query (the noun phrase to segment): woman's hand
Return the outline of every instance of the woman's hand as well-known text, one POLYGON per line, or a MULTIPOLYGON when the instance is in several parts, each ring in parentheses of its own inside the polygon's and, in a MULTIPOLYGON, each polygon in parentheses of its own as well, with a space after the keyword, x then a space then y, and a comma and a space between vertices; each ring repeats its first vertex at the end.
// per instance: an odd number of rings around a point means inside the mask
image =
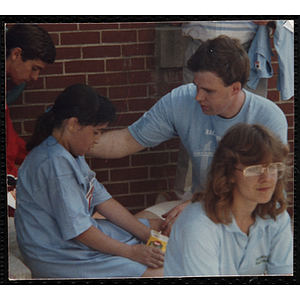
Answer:
POLYGON ((154 247, 141 244, 138 244, 131 246, 131 249, 130 254, 128 258, 132 260, 140 263, 152 268, 155 268, 162 267, 164 263, 164 253, 163 251, 159 249, 154 247))
POLYGON ((176 206, 171 210, 163 215, 161 216, 165 219, 162 225, 162 234, 167 236, 169 237, 172 227, 180 213, 185 209, 187 205, 191 203, 190 199, 176 206))

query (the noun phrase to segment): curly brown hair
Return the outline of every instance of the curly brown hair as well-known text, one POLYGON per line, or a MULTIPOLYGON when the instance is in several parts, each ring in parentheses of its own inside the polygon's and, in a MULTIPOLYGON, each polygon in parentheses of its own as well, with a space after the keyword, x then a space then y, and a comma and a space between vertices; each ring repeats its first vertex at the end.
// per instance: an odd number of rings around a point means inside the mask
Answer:
POLYGON ((213 222, 218 223, 229 224, 232 220, 231 209, 233 204, 234 174, 236 165, 240 163, 246 166, 261 164, 265 161, 282 162, 286 164, 286 170, 283 177, 278 180, 272 198, 268 203, 262 204, 258 204, 252 216, 258 215, 262 218, 270 217, 276 220, 276 216, 286 210, 287 202, 285 191, 287 179, 290 173, 290 168, 288 165, 288 160, 289 148, 277 136, 264 126, 260 125, 237 124, 228 130, 220 142, 212 160, 205 190, 198 192, 193 195, 192 202, 201 201, 208 216, 213 222))

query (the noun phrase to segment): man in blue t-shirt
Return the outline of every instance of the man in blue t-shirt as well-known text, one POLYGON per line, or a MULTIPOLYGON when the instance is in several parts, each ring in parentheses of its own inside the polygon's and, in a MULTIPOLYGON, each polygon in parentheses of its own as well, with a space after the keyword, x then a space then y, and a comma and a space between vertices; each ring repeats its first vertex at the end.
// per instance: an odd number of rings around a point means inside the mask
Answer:
MULTIPOLYGON (((193 83, 178 87, 163 97, 147 112, 137 121, 126 129, 110 131, 103 134, 101 138, 101 143, 94 147, 90 155, 103 158, 119 158, 142 150, 148 147, 153 147, 165 141, 178 136, 191 157, 193 168, 193 182, 192 193, 204 188, 206 177, 211 160, 219 141, 230 127, 238 123, 261 124, 269 128, 278 134, 284 143, 287 143, 287 121, 285 116, 278 106, 268 99, 254 94, 243 89, 249 77, 250 71, 250 65, 249 58, 238 40, 224 36, 204 42, 193 55, 188 62, 188 67, 194 74, 193 83)), ((166 214, 164 234, 169 235, 172 225, 180 213, 190 202, 189 200, 176 207, 166 214)))

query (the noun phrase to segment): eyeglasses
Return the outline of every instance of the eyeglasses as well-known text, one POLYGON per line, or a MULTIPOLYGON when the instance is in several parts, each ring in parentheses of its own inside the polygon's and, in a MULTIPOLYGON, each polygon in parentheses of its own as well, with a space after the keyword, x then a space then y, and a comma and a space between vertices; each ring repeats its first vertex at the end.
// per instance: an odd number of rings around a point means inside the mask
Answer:
POLYGON ((281 179, 283 176, 285 171, 285 167, 284 163, 279 162, 277 163, 271 163, 266 167, 261 166, 263 165, 256 165, 247 167, 243 170, 236 168, 237 170, 242 171, 245 177, 261 176, 264 172, 266 170, 267 170, 269 175, 274 178, 281 179))

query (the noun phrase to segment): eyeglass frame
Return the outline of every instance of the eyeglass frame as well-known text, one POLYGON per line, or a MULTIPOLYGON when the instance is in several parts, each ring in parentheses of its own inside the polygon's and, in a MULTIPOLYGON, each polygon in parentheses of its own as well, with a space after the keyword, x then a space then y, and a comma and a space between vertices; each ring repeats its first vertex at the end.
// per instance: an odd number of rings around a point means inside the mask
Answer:
POLYGON ((285 164, 281 162, 277 162, 275 163, 271 163, 265 167, 262 166, 264 165, 255 165, 249 166, 242 170, 243 169, 235 168, 235 169, 243 172, 244 177, 253 177, 257 176, 258 177, 263 175, 265 171, 266 169, 268 173, 272 178, 272 173, 275 173, 269 171, 269 166, 272 165, 276 165, 276 169, 277 180, 282 178, 284 174, 285 169, 286 171, 285 164), (261 167, 262 169, 261 174, 253 175, 245 175, 247 169, 252 168, 254 167, 261 167), (281 176, 279 178, 278 173, 279 171, 283 171, 281 176), (278 169, 278 165, 282 168, 283 169, 278 169))

